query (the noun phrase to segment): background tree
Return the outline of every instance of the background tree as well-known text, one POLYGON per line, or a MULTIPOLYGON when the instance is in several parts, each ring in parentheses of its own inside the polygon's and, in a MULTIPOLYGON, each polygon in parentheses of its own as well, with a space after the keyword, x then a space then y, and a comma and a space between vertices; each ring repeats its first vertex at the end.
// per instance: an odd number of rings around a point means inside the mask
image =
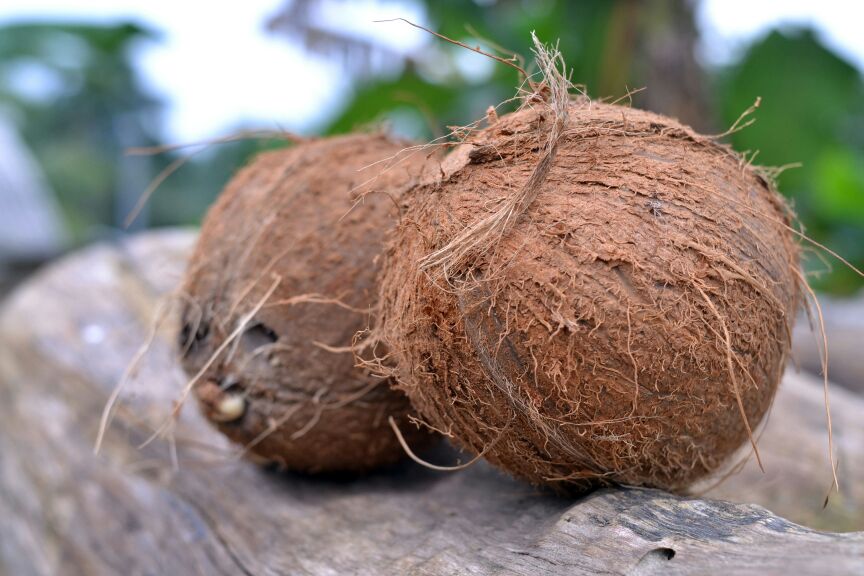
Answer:
POLYGON ((156 166, 147 161, 134 163, 124 155, 127 146, 155 144, 161 139, 159 119, 162 103, 144 91, 131 60, 131 50, 136 43, 158 39, 157 33, 134 24, 116 26, 27 24, 4 27, 0 34, 0 105, 7 109, 40 162, 52 187, 56 192, 73 234, 80 239, 117 220, 117 214, 129 209, 130 201, 139 195, 156 166))

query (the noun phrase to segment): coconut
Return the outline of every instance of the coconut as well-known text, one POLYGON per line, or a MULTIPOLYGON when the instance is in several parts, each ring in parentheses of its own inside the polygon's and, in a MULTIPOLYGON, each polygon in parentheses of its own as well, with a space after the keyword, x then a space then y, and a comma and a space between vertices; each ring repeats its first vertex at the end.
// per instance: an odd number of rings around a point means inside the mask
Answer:
POLYGON ((510 473, 536 483, 579 489, 606 483, 649 486, 679 491, 718 469, 750 437, 769 408, 783 370, 800 290, 797 248, 790 211, 767 178, 725 146, 665 116, 565 95, 562 103, 549 105, 538 99, 474 132, 445 160, 440 181, 417 187, 402 196, 403 219, 388 243, 381 283, 379 340, 387 344, 399 385, 428 423, 510 473))
POLYGON ((409 144, 381 135, 360 134, 301 143, 291 148, 264 153, 236 175, 207 214, 184 282, 185 303, 178 343, 184 368, 194 381, 194 391, 207 418, 248 453, 293 470, 308 472, 365 471, 396 461, 403 452, 387 423, 390 415, 405 425, 410 406, 404 395, 390 389, 389 382, 355 366, 354 333, 369 326, 370 312, 377 300, 377 260, 387 230, 394 225, 398 213, 393 200, 421 174, 424 156, 400 154, 409 144))

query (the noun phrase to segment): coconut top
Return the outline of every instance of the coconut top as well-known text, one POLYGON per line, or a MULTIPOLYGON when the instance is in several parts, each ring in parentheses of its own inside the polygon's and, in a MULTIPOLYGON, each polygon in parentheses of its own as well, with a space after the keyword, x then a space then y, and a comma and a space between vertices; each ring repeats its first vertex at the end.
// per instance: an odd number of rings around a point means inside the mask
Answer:
MULTIPOLYGON (((554 196, 592 195, 587 204, 594 223, 613 224, 620 234, 632 234, 626 241, 649 259, 661 259, 655 250, 675 245, 678 234, 692 238, 693 233, 716 231, 715 237, 724 237, 730 228, 746 235, 739 256, 748 261, 753 250, 766 243, 776 257, 770 265, 784 275, 797 270, 799 248, 787 229, 795 222, 792 212, 764 170, 750 165, 733 149, 669 117, 637 109, 591 101, 583 96, 571 99, 549 171, 536 188, 533 201, 522 207, 531 214, 526 220, 513 212, 505 228, 514 228, 511 239, 541 226, 536 213, 558 218, 549 202, 554 196), (774 237, 758 238, 760 232, 779 234, 780 246, 775 246, 774 237), (703 210, 710 210, 718 219, 697 214, 703 210), (751 219, 758 229, 742 229, 751 219)), ((413 198, 434 197, 430 202, 469 202, 473 197, 478 203, 453 212, 456 219, 443 223, 438 238, 455 238, 489 215, 504 201, 519 194, 529 182, 548 149, 548 133, 555 120, 552 108, 536 103, 501 117, 483 129, 475 130, 442 162, 441 179, 417 193, 413 198)), ((479 262, 491 244, 482 242, 474 254, 479 262)), ((575 221, 559 220, 550 223, 555 229, 562 230, 575 221)))

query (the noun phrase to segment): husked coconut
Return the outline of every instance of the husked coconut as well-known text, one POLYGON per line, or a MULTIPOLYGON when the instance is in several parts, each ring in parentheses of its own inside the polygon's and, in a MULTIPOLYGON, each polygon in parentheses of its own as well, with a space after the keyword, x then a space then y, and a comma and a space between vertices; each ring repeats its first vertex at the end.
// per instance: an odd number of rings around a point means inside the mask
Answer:
POLYGON ((681 490, 716 470, 749 438, 770 407, 789 349, 790 329, 800 297, 799 248, 791 231, 792 215, 772 184, 728 148, 665 116, 568 96, 558 107, 536 100, 474 132, 445 160, 440 181, 414 188, 401 197, 403 219, 388 242, 381 285, 379 340, 387 344, 399 385, 428 423, 507 471, 532 482, 579 489, 610 482, 681 490))
MULTIPOLYGON (((395 199, 421 175, 425 156, 399 154, 409 144, 383 135, 359 134, 300 143, 290 148, 263 153, 234 177, 207 215, 184 284, 186 302, 178 344, 184 368, 195 381, 194 391, 207 418, 231 439, 243 445, 249 453, 293 470, 309 472, 366 471, 395 461, 404 453, 386 422, 391 415, 404 426, 410 407, 406 396, 390 388, 390 382, 355 366, 354 334, 368 327, 377 296, 379 268, 377 260, 386 232, 397 222, 395 199)), ((425 434, 414 430, 412 441, 419 442, 425 434)))

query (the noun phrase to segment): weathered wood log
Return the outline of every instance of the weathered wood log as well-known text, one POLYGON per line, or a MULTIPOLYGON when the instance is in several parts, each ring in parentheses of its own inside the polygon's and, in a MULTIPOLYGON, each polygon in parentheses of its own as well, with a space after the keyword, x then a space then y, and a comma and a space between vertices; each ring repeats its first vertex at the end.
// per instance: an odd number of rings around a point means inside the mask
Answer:
MULTIPOLYGON (((0 573, 13 575, 82 574, 694 574, 859 574, 864 573, 864 533, 826 533, 804 528, 756 506, 676 496, 653 490, 620 489, 600 491, 578 500, 560 498, 506 478, 483 463, 457 473, 434 472, 409 462, 363 478, 308 477, 265 470, 235 456, 235 452, 189 405, 174 429, 174 444, 162 440, 138 447, 167 415, 185 380, 172 355, 172 327, 163 324, 134 379, 125 388, 100 456, 92 455, 102 408, 135 353, 146 339, 160 303, 176 284, 193 237, 189 232, 146 235, 117 245, 95 247, 57 263, 25 284, 3 305, 0 322, 0 573)), ((803 445, 802 435, 812 433, 809 409, 806 422, 780 398, 772 417, 795 444, 803 445)), ((786 458, 774 458, 767 432, 763 449, 769 466, 787 467, 786 458)), ((450 462, 456 455, 443 449, 428 457, 450 462)), ((839 420, 847 402, 861 402, 852 396, 834 407, 839 420)), ((821 456, 817 484, 828 485, 821 456)), ((800 459, 817 458, 806 450, 800 459)), ((784 484, 781 476, 769 489, 784 484)), ((735 478, 723 487, 732 491, 735 478)))
MULTIPOLYGON (((864 530, 864 400, 862 396, 832 383, 830 389, 835 450, 838 460, 839 493, 831 492, 827 507, 823 504, 832 484, 828 448, 828 439, 822 382, 814 376, 787 371, 764 430, 758 442, 765 467, 764 474, 759 468, 754 458, 750 458, 741 471, 706 494, 714 497, 744 503, 757 503, 791 520, 811 527, 837 531, 864 530)), ((749 455, 750 451, 746 446, 739 457, 749 455)))
MULTIPOLYGON (((824 325, 829 344, 829 375, 833 381, 851 390, 864 394, 864 362, 861 355, 862 343, 864 339, 864 291, 856 296, 843 299, 821 296, 820 303, 823 313, 824 325)), ((819 332, 819 323, 814 309, 812 323, 806 318, 801 318, 795 328, 793 335, 793 359, 804 369, 813 373, 821 373, 821 336, 819 332)))

